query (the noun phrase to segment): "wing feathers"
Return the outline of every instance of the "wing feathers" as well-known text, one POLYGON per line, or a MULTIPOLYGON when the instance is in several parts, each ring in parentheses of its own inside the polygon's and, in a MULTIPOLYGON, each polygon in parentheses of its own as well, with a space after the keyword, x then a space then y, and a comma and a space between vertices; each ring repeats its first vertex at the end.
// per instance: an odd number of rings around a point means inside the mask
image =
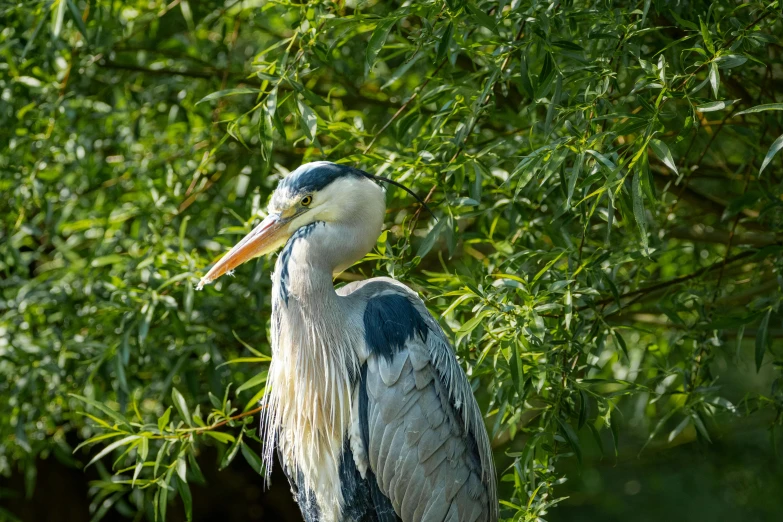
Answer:
POLYGON ((387 498, 403 522, 442 522, 449 519, 458 522, 495 522, 497 518, 496 494, 492 459, 482 419, 468 382, 436 323, 422 311, 423 305, 414 303, 411 296, 385 283, 377 286, 369 298, 364 320, 366 340, 368 357, 362 368, 360 399, 360 418, 363 440, 379 492, 387 498))

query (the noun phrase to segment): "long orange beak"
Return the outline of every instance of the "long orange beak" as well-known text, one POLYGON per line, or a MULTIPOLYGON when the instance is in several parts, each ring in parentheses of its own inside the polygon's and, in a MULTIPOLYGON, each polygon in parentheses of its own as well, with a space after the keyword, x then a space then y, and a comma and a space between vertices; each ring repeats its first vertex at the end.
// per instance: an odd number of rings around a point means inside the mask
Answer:
POLYGON ((240 265, 256 257, 272 252, 281 246, 287 238, 285 226, 290 220, 283 217, 279 214, 271 214, 258 225, 217 262, 199 282, 197 286, 199 290, 223 275, 233 270, 240 265))

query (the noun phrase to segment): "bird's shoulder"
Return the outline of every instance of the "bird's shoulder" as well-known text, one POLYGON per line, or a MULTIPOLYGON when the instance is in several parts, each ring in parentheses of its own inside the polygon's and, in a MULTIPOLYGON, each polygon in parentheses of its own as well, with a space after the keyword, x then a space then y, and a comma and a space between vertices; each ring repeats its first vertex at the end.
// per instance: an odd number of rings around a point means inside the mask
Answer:
POLYGON ((368 300, 374 297, 390 293, 398 293, 421 302, 421 299, 417 292, 400 282, 390 277, 377 277, 349 283, 337 289, 338 295, 347 296, 368 300))

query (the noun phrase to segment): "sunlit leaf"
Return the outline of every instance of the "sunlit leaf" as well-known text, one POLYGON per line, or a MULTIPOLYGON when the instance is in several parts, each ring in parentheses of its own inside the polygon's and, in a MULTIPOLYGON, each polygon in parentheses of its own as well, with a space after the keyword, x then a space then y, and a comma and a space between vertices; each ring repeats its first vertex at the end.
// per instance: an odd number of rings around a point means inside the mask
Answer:
POLYGON ((739 116, 741 115, 762 112, 766 111, 783 110, 783 103, 771 103, 769 104, 764 104, 755 106, 749 109, 744 110, 736 113, 735 116, 739 116))
POLYGON ((190 413, 187 403, 184 398, 182 394, 174 387, 172 390, 172 399, 177 410, 180 416, 187 425, 192 425, 193 422, 190 413))
POLYGON ((781 135, 773 142, 764 158, 761 166, 759 170, 759 175, 763 172, 766 167, 770 164, 774 157, 783 147, 783 135, 781 135))
POLYGON ((670 169, 676 174, 679 174, 677 167, 667 145, 659 139, 652 139, 649 144, 656 156, 670 169))
POLYGON ((241 87, 243 88, 231 88, 218 91, 211 93, 197 101, 196 105, 206 102, 211 101, 225 97, 234 96, 244 94, 254 94, 258 95, 264 91, 254 88, 241 87))
POLYGON ((366 63, 366 68, 368 71, 372 69, 376 61, 378 54, 386 41, 390 31, 396 22, 395 18, 390 18, 381 21, 378 23, 371 36, 366 51, 365 61, 366 63))

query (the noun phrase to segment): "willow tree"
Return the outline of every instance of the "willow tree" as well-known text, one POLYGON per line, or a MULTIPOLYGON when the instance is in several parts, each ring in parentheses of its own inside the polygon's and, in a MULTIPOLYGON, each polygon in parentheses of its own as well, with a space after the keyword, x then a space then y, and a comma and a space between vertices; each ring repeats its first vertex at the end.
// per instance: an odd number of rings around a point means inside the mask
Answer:
POLYGON ((598 447, 611 458, 698 439, 706 444, 734 426, 760 421, 769 431, 769 452, 780 443, 783 316, 781 309, 783 139, 782 6, 776 2, 548 1, 297 2, 252 0, 37 0, 2 6, 0 101, 0 402, 0 462, 0 474, 24 468, 34 488, 34 457, 53 453, 79 467, 98 460, 114 471, 94 490, 96 517, 111 509, 165 518, 167 506, 178 495, 191 512, 190 483, 200 477, 196 458, 207 444, 220 447, 220 467, 241 455, 260 472, 257 409, 269 356, 270 260, 262 259, 200 293, 193 288, 210 264, 257 222, 278 179, 303 162, 322 159, 348 163, 402 182, 425 196, 438 219, 431 219, 401 190, 389 187, 387 227, 372 254, 338 278, 342 281, 389 274, 419 290, 454 342, 459 360, 470 376, 496 448, 504 519, 541 519, 558 500, 564 462, 582 459, 583 447, 598 447))

